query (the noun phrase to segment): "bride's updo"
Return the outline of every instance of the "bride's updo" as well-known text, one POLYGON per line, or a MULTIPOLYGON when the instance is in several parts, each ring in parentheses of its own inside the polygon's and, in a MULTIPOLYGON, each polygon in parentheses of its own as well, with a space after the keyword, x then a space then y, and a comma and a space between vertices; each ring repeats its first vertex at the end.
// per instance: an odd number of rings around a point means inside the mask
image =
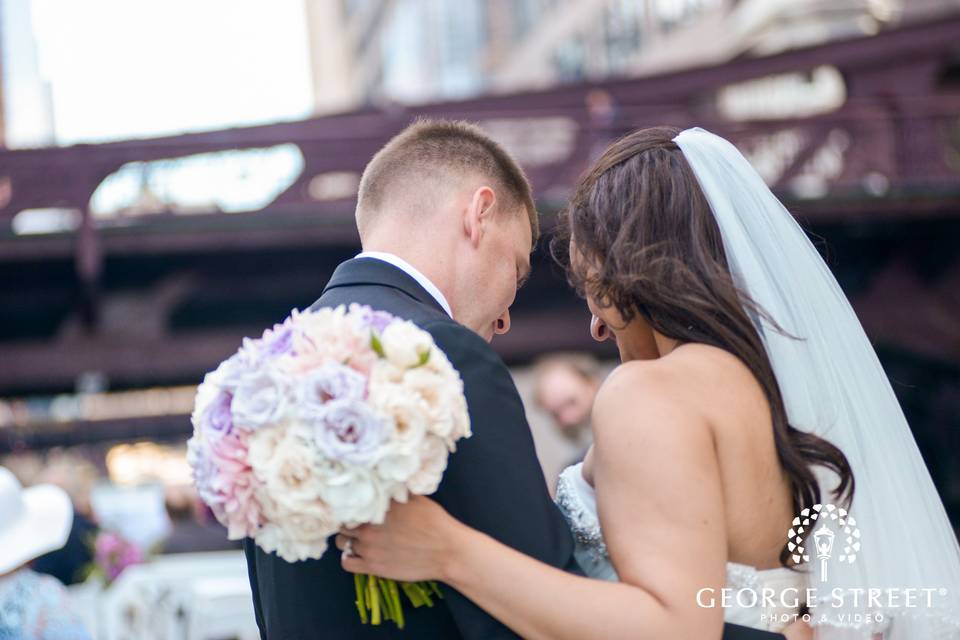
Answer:
POLYGON ((828 441, 790 426, 778 384, 755 323, 761 319, 775 327, 777 323, 738 289, 729 272, 720 231, 694 173, 678 146, 673 141, 680 131, 666 126, 635 131, 613 143, 586 173, 562 216, 552 243, 552 253, 565 268, 570 282, 582 296, 588 293, 600 307, 614 307, 628 323, 638 315, 660 334, 679 341, 701 343, 724 349, 745 363, 759 382, 769 402, 779 460, 791 483, 796 513, 821 501, 821 494, 813 466, 820 465, 837 475, 836 502, 849 503, 854 489, 854 479, 846 455, 828 441))

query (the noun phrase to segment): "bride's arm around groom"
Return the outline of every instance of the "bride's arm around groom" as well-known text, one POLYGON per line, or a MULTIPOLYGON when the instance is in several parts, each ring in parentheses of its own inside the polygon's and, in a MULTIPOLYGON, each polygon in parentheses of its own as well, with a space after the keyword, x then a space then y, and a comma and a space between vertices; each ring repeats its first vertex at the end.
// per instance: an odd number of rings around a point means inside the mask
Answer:
POLYGON ((727 545, 721 476, 713 433, 700 409, 707 400, 692 401, 689 382, 669 378, 679 370, 659 364, 635 363, 616 370, 597 397, 592 422, 595 432, 593 481, 602 500, 598 503, 607 548, 621 582, 606 582, 567 574, 499 544, 490 537, 430 512, 438 507, 427 499, 415 499, 413 509, 396 510, 403 523, 391 523, 389 551, 377 549, 377 528, 368 528, 354 548, 360 557, 343 557, 347 570, 388 574, 403 579, 438 578, 458 589, 524 637, 556 640, 587 638, 719 638, 724 609, 698 607, 694 593, 709 586, 718 591, 724 585, 727 545), (393 558, 403 557, 404 575, 398 574, 393 558), (403 548, 403 537, 411 542, 403 548))

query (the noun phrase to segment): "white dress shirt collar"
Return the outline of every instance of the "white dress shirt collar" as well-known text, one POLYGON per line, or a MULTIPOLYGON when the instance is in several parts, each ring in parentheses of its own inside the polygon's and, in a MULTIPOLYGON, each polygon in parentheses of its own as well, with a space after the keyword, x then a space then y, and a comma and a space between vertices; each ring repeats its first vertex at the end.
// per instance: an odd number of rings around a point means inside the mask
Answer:
POLYGON ((417 281, 440 305, 448 315, 452 318, 452 310, 447 300, 441 291, 421 272, 412 265, 403 259, 391 253, 375 251, 364 251, 354 257, 357 258, 370 258, 380 260, 388 263, 398 268, 417 281))

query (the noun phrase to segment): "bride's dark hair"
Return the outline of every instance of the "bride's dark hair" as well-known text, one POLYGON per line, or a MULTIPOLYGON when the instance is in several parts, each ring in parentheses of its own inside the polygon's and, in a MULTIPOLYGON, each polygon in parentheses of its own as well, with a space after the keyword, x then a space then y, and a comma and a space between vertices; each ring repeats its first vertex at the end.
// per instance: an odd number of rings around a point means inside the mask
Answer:
MULTIPOLYGON (((639 314, 657 332, 685 343, 702 343, 723 349, 743 361, 761 385, 770 406, 776 448, 780 462, 791 484, 795 513, 821 502, 821 493, 813 467, 819 465, 835 473, 839 480, 835 493, 839 502, 849 505, 856 484, 848 460, 840 449, 817 435, 798 430, 789 424, 779 385, 755 323, 762 321, 780 330, 775 321, 738 289, 730 274, 720 232, 709 205, 688 162, 673 139, 680 131, 666 126, 635 131, 613 143, 586 173, 562 216, 550 248, 556 259, 565 267, 569 281, 582 296, 588 292, 600 307, 613 306, 628 323, 639 314), (570 256, 571 238, 576 256, 570 256)), ((785 547, 780 560, 786 564, 787 552, 785 547)))

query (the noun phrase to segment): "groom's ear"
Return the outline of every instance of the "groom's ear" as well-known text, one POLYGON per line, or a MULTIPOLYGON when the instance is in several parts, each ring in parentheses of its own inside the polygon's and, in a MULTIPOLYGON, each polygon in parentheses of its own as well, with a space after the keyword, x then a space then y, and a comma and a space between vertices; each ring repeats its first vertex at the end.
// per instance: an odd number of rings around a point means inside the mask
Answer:
POLYGON ((481 186, 473 192, 465 210, 463 220, 465 234, 469 237, 471 244, 476 248, 489 224, 491 224, 497 202, 495 192, 489 186, 481 186))

